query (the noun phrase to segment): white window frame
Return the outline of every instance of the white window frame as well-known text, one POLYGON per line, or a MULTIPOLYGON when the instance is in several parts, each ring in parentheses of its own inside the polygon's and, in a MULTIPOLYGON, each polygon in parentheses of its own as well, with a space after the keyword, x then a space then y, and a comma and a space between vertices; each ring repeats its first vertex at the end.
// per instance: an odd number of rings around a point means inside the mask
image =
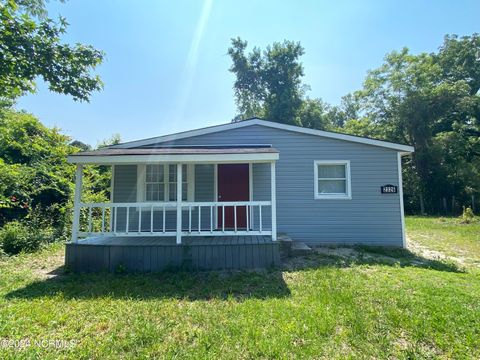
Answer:
MULTIPOLYGON (((149 164, 137 164, 137 202, 144 202, 149 203, 164 202, 177 203, 166 199, 169 198, 169 188, 170 184, 169 179, 169 165, 173 165, 170 163, 153 163, 149 164), (162 165, 164 168, 164 199, 157 201, 146 201, 146 165, 162 165)), ((182 174, 183 179, 186 175, 187 183, 187 201, 189 202, 194 201, 195 181, 194 169, 194 164, 185 164, 187 168, 187 174, 182 174)))
MULTIPOLYGON (((148 181, 147 183, 146 176, 146 169, 148 165, 159 166, 163 167, 163 181, 159 182, 149 182, 152 184, 162 184, 163 188, 163 192, 164 191, 169 188, 165 185, 166 179, 165 166, 162 164, 144 164, 146 165, 142 168, 144 169, 139 169, 139 172, 142 172, 142 183, 144 184, 144 188, 142 189, 141 187, 142 197, 142 202, 154 202, 156 201, 146 199, 147 187, 148 181)), ((165 201, 166 196, 164 192, 164 199, 157 201, 165 201)))
POLYGON ((352 199, 351 183, 350 160, 314 160, 314 199, 329 199, 348 200, 352 199), (332 179, 322 178, 325 180, 346 180, 346 193, 319 194, 318 187, 318 181, 323 179, 318 178, 318 165, 341 165, 345 166, 345 179, 333 178, 332 179))

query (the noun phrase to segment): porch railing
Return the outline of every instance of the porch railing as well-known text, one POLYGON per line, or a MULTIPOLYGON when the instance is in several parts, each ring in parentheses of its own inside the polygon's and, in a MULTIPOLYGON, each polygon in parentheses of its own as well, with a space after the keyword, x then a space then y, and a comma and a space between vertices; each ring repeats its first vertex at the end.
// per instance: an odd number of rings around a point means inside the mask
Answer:
POLYGON ((179 204, 175 202, 113 203, 79 203, 79 230, 77 236, 81 237, 107 235, 136 236, 178 236, 177 229, 181 228, 181 236, 212 236, 235 235, 272 235, 272 228, 271 201, 243 201, 241 202, 183 202, 179 204), (177 216, 177 209, 181 209, 181 215, 177 216), (176 227, 179 219, 180 226, 176 227))

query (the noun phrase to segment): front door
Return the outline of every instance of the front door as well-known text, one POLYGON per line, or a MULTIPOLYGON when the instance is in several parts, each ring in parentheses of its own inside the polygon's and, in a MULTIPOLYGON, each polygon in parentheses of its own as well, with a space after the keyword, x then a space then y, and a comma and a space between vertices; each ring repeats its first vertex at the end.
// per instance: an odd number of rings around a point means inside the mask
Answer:
MULTIPOLYGON (((249 187, 249 164, 218 164, 218 202, 241 201, 249 201, 250 188, 249 187)), ((247 211, 246 206, 238 206, 236 211, 237 219, 237 229, 246 229, 247 225, 247 211)), ((225 228, 234 229, 234 207, 225 207, 225 228)), ((221 207, 218 210, 218 228, 222 229, 222 219, 223 213, 221 207)))

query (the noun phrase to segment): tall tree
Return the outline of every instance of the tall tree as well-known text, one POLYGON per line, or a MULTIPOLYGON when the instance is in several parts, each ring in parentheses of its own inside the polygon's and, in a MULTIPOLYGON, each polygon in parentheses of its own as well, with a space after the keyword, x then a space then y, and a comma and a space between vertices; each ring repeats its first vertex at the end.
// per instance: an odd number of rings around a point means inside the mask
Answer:
POLYGON ((48 85, 50 90, 59 93, 70 95, 76 100, 88 101, 91 93, 102 88, 102 83, 98 76, 92 74, 92 70, 103 61, 103 53, 88 45, 78 44, 72 45, 63 43, 60 38, 66 31, 68 25, 65 19, 61 17, 56 21, 49 18, 43 0, 0 0, 0 100, 4 106, 12 104, 18 97, 30 92, 35 92, 36 87, 35 80, 41 77, 48 85))
POLYGON ((297 124, 308 128, 324 130, 333 130, 334 126, 332 120, 333 116, 332 107, 320 99, 312 99, 308 98, 303 100, 300 108, 297 114, 297 124))
POLYGON ((235 119, 240 120, 252 117, 261 117, 268 120, 288 124, 299 124, 298 113, 301 108, 306 87, 302 84, 303 66, 298 60, 304 53, 303 47, 298 43, 287 41, 280 43, 276 42, 262 51, 258 48, 254 48, 250 54, 245 53, 248 43, 239 38, 232 39, 232 46, 227 50, 233 62, 230 70, 236 77, 234 88, 238 114, 235 119))
POLYGON ((468 158, 466 154, 470 151, 472 161, 478 139, 470 135, 478 129, 478 89, 471 89, 477 85, 477 61, 471 61, 472 54, 480 53, 479 41, 473 41, 478 49, 471 51, 472 38, 459 40, 455 37, 447 37, 438 54, 425 54, 413 55, 406 49, 388 54, 383 65, 379 68, 369 72, 363 88, 358 94, 362 101, 363 109, 369 121, 381 127, 384 138, 393 141, 412 143, 415 147, 411 169, 416 175, 407 177, 418 182, 410 187, 416 189, 422 211, 438 209, 444 196, 463 196, 472 175, 460 174, 458 166, 461 162, 464 170, 473 163, 458 160, 468 158))
POLYGON ((337 127, 341 128, 345 125, 347 121, 352 120, 357 120, 359 117, 360 108, 360 104, 355 94, 347 94, 341 98, 341 102, 339 106, 331 106, 328 112, 328 116, 332 124, 337 127))

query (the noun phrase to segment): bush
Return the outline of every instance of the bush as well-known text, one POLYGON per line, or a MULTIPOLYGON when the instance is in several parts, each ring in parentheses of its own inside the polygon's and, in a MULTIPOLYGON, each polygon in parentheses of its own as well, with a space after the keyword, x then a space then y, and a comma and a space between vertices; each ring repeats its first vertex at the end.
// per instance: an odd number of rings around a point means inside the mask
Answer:
POLYGON ((4 225, 0 231, 0 247, 6 254, 13 255, 22 252, 32 252, 37 250, 44 244, 50 242, 53 238, 53 232, 51 228, 41 229, 32 227, 27 224, 16 221, 12 221, 4 225))
POLYGON ((469 224, 475 221, 475 216, 472 209, 469 207, 465 207, 464 205, 462 214, 460 217, 460 222, 465 224, 469 224))

